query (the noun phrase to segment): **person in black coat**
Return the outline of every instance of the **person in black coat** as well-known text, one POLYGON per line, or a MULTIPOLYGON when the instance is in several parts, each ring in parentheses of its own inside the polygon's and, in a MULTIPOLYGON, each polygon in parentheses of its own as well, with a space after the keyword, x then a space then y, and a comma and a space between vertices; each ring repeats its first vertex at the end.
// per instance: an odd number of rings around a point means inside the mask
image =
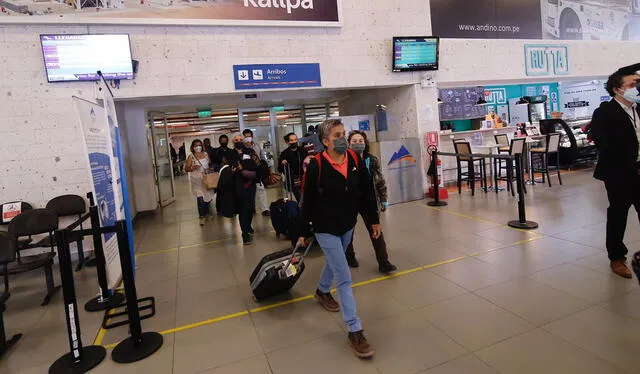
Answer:
POLYGON ((299 232, 301 236, 298 240, 299 247, 305 245, 305 238, 313 233, 325 256, 325 264, 314 297, 329 312, 342 312, 344 321, 348 328, 348 340, 356 355, 361 358, 370 358, 374 352, 364 335, 361 322, 357 314, 356 305, 352 289, 352 278, 345 254, 346 249, 351 240, 359 211, 372 226, 372 238, 378 238, 382 234, 375 197, 363 161, 356 153, 349 149, 344 126, 340 120, 330 119, 320 125, 319 136, 326 150, 311 159, 304 176, 301 209, 301 226, 299 232), (332 297, 330 290, 334 281, 340 298, 340 304, 332 297))
POLYGON ((285 188, 293 194, 299 203, 301 196, 301 184, 303 172, 303 162, 307 156, 307 152, 304 148, 299 146, 297 135, 293 132, 284 136, 284 139, 290 147, 281 152, 278 164, 278 171, 281 173, 285 173, 286 178, 284 182, 285 184, 285 188))
POLYGON ((638 107, 640 96, 638 89, 640 64, 630 67, 622 68, 610 76, 606 85, 607 91, 613 99, 607 102, 603 102, 593 115, 590 132, 599 152, 599 159, 594 172, 594 177, 604 182, 609 202, 606 227, 606 245, 611 268, 614 273, 625 278, 631 278, 632 274, 626 263, 627 248, 623 242, 626 228, 629 208, 633 205, 640 217, 640 151, 639 147, 640 131, 640 111, 638 107))

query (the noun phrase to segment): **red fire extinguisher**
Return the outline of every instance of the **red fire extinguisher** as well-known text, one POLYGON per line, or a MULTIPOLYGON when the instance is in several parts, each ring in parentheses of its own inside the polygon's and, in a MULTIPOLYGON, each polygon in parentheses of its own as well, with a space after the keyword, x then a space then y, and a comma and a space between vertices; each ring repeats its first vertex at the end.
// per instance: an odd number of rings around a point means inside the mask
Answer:
MULTIPOLYGON (((444 199, 448 198, 448 192, 442 183, 441 176, 442 178, 442 163, 441 158, 437 157, 435 162, 436 166, 435 170, 431 170, 433 165, 432 162, 428 173, 430 178, 430 182, 429 186, 428 195, 431 199, 435 197, 434 181, 438 184, 439 188, 438 189, 439 198, 444 199)), ((433 148, 431 146, 429 149, 429 154, 432 155, 433 148)))

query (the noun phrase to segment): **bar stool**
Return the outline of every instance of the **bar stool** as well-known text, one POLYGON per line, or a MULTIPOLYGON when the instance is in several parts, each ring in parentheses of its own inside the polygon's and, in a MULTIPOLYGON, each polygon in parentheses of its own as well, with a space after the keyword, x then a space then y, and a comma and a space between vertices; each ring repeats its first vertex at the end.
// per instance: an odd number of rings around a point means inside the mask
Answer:
MULTIPOLYGON (((457 168, 457 182, 459 195, 461 192, 462 182, 466 181, 471 185, 472 196, 475 196, 475 183, 477 179, 476 176, 478 174, 475 169, 476 165, 480 167, 479 175, 480 183, 485 192, 487 192, 487 187, 485 171, 485 158, 475 158, 471 156, 456 156, 457 168), (462 171, 462 163, 467 163, 467 172, 462 171)), ((460 141, 458 142, 454 142, 455 153, 462 154, 472 154, 470 143, 465 141, 460 141)))
MULTIPOLYGON (((512 192, 512 196, 515 196, 515 191, 513 187, 513 182, 514 170, 515 166, 511 160, 507 160, 507 166, 503 167, 499 159, 494 159, 494 166, 495 170, 494 175, 494 182, 497 187, 499 179, 507 182, 507 190, 512 192), (502 170, 506 170, 506 176, 502 177, 502 170)), ((516 138, 511 141, 509 150, 509 154, 515 156, 522 158, 524 151, 526 138, 516 138)), ((521 164, 520 176, 522 174, 522 162, 521 164)))
POLYGON ((498 148, 498 153, 508 153, 510 148, 509 139, 507 134, 498 134, 494 136, 494 138, 496 143, 499 147, 498 148))
POLYGON ((535 172, 539 172, 542 173, 542 183, 545 184, 545 174, 549 187, 552 186, 551 182, 550 171, 558 172, 557 173, 560 185, 562 185, 559 162, 559 152, 560 134, 556 133, 551 134, 547 134, 545 147, 535 148, 531 149, 531 170, 533 177, 531 179, 533 184, 535 181, 535 172), (541 165, 541 168, 534 168, 534 157, 539 157, 541 165), (555 157, 556 162, 556 166, 550 166, 549 161, 550 157, 555 157))

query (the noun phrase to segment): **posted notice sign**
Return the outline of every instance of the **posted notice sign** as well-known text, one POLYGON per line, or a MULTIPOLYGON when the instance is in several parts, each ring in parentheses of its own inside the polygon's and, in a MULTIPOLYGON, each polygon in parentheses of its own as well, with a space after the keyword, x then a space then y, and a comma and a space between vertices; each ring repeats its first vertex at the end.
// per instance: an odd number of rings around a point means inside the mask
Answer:
MULTIPOLYGON (((90 167, 90 179, 95 202, 98 208, 101 226, 113 226, 117 220, 124 219, 123 204, 117 159, 115 159, 110 127, 108 123, 105 108, 95 103, 79 98, 73 97, 78 112, 84 136, 85 149, 88 156, 90 167)), ((118 248, 118 241, 115 233, 108 233, 101 236, 104 250, 109 289, 115 288, 121 277, 121 267, 118 248)))
POLYGON ((317 63, 302 63, 298 64, 286 64, 234 65, 233 68, 235 87, 236 90, 253 90, 281 88, 320 87, 321 83, 320 65, 317 63))

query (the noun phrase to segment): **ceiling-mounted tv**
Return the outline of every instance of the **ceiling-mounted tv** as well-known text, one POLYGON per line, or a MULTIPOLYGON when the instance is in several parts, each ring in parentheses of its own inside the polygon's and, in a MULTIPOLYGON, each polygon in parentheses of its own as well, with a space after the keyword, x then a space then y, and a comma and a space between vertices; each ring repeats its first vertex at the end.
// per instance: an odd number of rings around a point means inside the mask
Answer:
POLYGON ((100 80, 97 71, 101 71, 106 80, 121 80, 134 79, 134 72, 129 38, 128 34, 51 34, 47 35, 40 35, 42 49, 48 82, 95 81, 100 80))
POLYGON ((393 37, 393 72, 416 71, 438 70, 439 58, 439 38, 430 36, 423 36, 419 37, 393 37))

